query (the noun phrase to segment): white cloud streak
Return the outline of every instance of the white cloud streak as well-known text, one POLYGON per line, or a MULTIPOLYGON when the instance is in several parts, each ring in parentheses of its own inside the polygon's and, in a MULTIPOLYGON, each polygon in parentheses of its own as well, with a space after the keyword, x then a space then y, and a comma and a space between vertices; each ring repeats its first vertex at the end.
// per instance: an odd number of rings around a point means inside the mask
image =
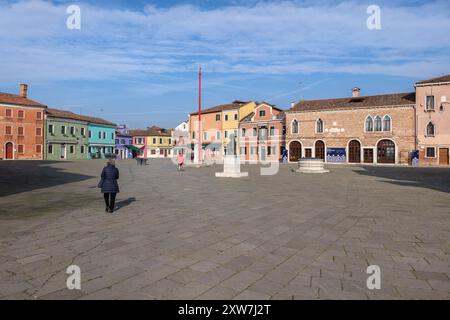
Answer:
POLYGON ((66 29, 66 6, 40 0, 30 1, 20 0, 14 3, 0 2, 0 38, 3 44, 0 48, 0 81, 15 81, 19 76, 34 80, 97 80, 141 77, 156 74, 174 74, 194 71, 200 63, 209 72, 228 74, 284 74, 325 72, 329 73, 377 74, 424 77, 450 71, 450 4, 444 1, 410 7, 404 6, 382 6, 382 31, 371 31, 366 28, 366 6, 350 1, 332 5, 289 2, 263 2, 250 6, 240 5, 209 9, 186 5, 167 8, 148 6, 141 11, 122 10, 82 4, 82 27, 79 31, 66 29))

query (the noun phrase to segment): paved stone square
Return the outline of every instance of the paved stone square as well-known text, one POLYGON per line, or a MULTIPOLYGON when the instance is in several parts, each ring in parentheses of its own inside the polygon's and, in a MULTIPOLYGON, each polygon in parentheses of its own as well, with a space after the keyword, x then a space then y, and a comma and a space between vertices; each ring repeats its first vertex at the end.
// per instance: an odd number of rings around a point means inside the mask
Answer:
POLYGON ((103 161, 92 160, 76 162, 0 162, 0 299, 450 299, 450 292, 450 169, 376 166, 327 166, 332 172, 321 176, 293 173, 294 165, 281 165, 279 173, 273 176, 260 176, 260 166, 244 166, 243 171, 249 171, 249 177, 240 179, 221 179, 213 176, 222 167, 191 168, 179 173, 169 160, 150 160, 148 166, 139 166, 133 161, 118 161, 121 176, 116 215, 105 214, 103 199, 97 187, 103 161), (81 268, 81 290, 67 290, 65 268, 74 264, 81 268), (381 290, 368 290, 366 284, 368 265, 378 265, 381 269, 381 290))

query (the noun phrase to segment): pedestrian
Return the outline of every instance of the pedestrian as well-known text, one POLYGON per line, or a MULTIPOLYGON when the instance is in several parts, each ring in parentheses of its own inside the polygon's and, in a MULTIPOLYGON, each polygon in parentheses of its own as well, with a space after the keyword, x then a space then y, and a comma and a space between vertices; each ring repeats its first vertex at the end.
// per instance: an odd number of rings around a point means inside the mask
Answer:
POLYGON ((180 150, 177 156, 178 171, 182 171, 182 167, 184 164, 184 156, 181 150, 180 150))
POLYGON ((282 157, 283 163, 287 163, 288 161, 288 153, 287 149, 284 149, 282 155, 282 157))
POLYGON ((105 212, 113 213, 116 199, 116 194, 119 193, 119 188, 117 180, 119 179, 119 170, 115 167, 115 163, 114 159, 108 159, 106 167, 103 168, 101 175, 101 179, 99 184, 99 188, 101 188, 101 192, 104 194, 104 198, 106 206, 105 212))

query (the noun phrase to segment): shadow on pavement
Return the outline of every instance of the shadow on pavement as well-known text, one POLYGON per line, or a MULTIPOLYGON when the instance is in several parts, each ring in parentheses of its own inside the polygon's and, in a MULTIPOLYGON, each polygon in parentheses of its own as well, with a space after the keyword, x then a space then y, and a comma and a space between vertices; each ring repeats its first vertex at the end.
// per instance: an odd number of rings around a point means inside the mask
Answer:
POLYGON ((133 202, 137 201, 135 197, 133 197, 123 200, 120 201, 116 203, 117 208, 115 209, 118 210, 119 210, 133 203, 133 202))
POLYGON ((365 166, 361 166, 359 170, 353 170, 358 174, 377 177, 385 179, 383 182, 401 186, 406 186, 424 188, 450 193, 450 168, 440 167, 429 168, 419 167, 405 167, 365 166))
POLYGON ((2 197, 24 192, 66 184, 91 179, 93 176, 71 173, 62 168, 51 166, 53 164, 69 163, 68 162, 50 161, 31 161, 22 160, 18 161, 0 161, 0 197, 2 197))

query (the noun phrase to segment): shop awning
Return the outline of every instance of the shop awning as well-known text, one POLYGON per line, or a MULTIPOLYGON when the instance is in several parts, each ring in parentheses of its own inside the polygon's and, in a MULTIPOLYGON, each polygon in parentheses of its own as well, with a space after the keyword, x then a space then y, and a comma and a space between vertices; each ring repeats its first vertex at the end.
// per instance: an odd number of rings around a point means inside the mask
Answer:
POLYGON ((142 147, 140 148, 133 145, 125 145, 125 147, 133 151, 138 151, 145 147, 142 147))

